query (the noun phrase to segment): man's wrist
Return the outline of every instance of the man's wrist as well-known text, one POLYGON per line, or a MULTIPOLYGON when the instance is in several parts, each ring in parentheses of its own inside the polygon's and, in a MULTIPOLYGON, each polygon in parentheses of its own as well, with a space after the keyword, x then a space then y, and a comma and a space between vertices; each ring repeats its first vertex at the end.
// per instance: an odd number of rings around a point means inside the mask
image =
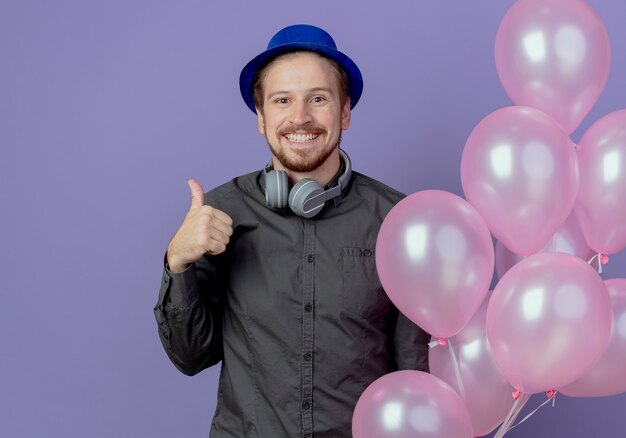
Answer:
POLYGON ((169 252, 166 258, 167 268, 170 272, 177 273, 183 272, 184 271, 189 267, 191 263, 185 263, 178 260, 174 257, 170 257, 169 252))
POLYGON ((191 264, 183 265, 172 265, 168 263, 168 265, 167 266, 169 271, 173 273, 180 273, 185 271, 190 265, 191 264))

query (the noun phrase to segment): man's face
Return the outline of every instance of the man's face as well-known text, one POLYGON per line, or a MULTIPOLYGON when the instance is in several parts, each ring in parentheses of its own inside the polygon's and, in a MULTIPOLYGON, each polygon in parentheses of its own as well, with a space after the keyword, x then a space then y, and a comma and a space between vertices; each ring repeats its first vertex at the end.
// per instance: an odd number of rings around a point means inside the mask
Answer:
POLYGON ((342 130, 347 129, 350 122, 350 102, 348 98, 342 108, 340 101, 338 78, 329 60, 312 53, 296 53, 275 60, 267 69, 263 84, 263 108, 257 108, 259 132, 264 135, 273 154, 286 169, 296 172, 310 172, 322 165, 330 155, 338 149, 342 130))

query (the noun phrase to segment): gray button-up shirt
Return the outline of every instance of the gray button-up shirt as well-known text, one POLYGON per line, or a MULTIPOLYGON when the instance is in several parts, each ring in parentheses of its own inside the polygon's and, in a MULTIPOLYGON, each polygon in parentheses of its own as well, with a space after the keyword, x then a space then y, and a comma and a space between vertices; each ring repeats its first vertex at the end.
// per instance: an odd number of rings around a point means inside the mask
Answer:
POLYGON ((259 171, 238 178, 207 193, 204 202, 227 213, 233 220, 234 233, 225 253, 215 256, 206 256, 181 273, 164 272, 155 314, 162 343, 168 356, 179 370, 191 376, 222 360, 217 405, 210 435, 215 438, 350 437, 352 412, 359 396, 373 380, 396 369, 428 369, 427 356, 429 336, 399 313, 385 294, 376 272, 374 251, 378 231, 384 217, 404 195, 355 171, 341 198, 330 201, 318 215, 311 219, 304 219, 289 212, 267 208, 259 171))

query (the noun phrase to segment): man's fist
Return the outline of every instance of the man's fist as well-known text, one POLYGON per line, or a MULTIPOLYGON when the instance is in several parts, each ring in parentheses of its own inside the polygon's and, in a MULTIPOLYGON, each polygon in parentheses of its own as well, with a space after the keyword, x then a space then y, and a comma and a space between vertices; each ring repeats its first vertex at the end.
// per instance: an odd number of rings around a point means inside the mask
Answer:
POLYGON ((167 252, 167 262, 171 272, 180 272, 186 269, 188 265, 198 260, 206 253, 216 255, 224 252, 233 232, 232 225, 232 219, 225 213, 213 207, 204 204, 204 191, 200 184, 191 178, 188 182, 191 192, 191 206, 182 224, 170 242, 167 252))

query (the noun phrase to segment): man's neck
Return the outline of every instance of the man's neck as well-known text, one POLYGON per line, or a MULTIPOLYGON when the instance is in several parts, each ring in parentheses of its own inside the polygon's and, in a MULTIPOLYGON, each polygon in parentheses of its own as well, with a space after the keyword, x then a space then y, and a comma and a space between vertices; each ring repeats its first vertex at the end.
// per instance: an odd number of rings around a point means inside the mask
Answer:
POLYGON ((283 170, 287 173, 291 187, 304 178, 308 178, 314 180, 323 187, 325 187, 339 171, 341 165, 338 147, 328 158, 324 163, 312 171, 310 172, 296 172, 284 168, 280 162, 273 155, 272 160, 274 170, 283 170))

